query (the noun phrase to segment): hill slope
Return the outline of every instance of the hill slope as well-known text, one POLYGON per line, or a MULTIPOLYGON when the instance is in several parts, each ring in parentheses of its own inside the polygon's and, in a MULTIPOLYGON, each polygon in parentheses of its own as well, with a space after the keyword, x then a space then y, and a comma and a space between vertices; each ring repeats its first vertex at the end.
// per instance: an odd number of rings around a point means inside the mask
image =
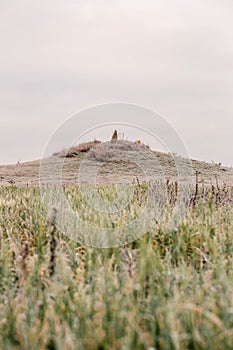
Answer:
MULTIPOLYGON (((145 162, 145 166, 141 167, 134 163, 125 161, 120 159, 112 158, 107 155, 105 159, 100 159, 95 155, 91 155, 92 149, 86 153, 82 152, 78 152, 74 157, 63 158, 63 184, 68 185, 73 185, 77 183, 80 164, 88 156, 88 166, 86 170, 86 181, 94 175, 93 171, 93 163, 98 164, 99 168, 97 179, 97 183, 114 183, 123 182, 132 183, 137 178, 141 181, 151 181, 161 174, 161 169, 165 178, 173 180, 177 178, 177 174, 174 159, 179 159, 180 164, 185 163, 185 159, 170 154, 153 151, 155 162, 145 162), (148 168, 150 175, 148 178, 148 168)), ((13 184, 17 186, 39 186, 39 175, 41 160, 36 160, 13 165, 0 165, 0 184, 5 186, 13 184)), ((216 164, 211 164, 195 160, 191 160, 190 164, 193 168, 193 181, 197 170, 199 181, 207 184, 216 183, 216 177, 219 183, 227 182, 230 186, 233 182, 233 169, 216 164)), ((61 157, 57 154, 48 158, 53 166, 61 163, 61 157)))

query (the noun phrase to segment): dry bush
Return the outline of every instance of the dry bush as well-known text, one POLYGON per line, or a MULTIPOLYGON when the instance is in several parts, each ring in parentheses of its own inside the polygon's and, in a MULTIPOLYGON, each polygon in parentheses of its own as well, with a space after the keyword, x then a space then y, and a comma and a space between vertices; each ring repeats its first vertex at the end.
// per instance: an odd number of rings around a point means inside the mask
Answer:
POLYGON ((115 162, 119 161, 124 159, 124 154, 127 152, 132 154, 136 152, 139 152, 144 150, 149 149, 149 146, 143 145, 145 144, 130 141, 122 140, 118 140, 113 143, 114 142, 108 142, 102 143, 98 145, 95 148, 91 149, 88 155, 90 159, 102 162, 110 161, 115 162))
POLYGON ((101 141, 97 140, 93 140, 95 141, 86 142, 79 144, 80 145, 70 147, 67 151, 67 149, 63 149, 63 150, 59 152, 56 152, 52 155, 57 155, 61 157, 65 157, 69 158, 77 156, 80 153, 87 152, 92 149, 96 147, 97 145, 101 144, 101 141))

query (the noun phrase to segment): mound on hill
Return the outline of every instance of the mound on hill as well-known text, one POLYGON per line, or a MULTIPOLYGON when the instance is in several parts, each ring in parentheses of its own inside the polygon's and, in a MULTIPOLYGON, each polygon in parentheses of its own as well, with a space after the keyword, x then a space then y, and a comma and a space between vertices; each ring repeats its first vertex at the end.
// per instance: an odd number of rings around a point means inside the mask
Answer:
POLYGON ((62 157, 71 158, 77 156, 78 154, 87 152, 92 149, 96 147, 97 145, 101 144, 101 141, 97 140, 92 141, 88 142, 87 142, 76 145, 78 146, 73 146, 67 150, 68 149, 64 149, 58 152, 56 152, 52 155, 62 157))
POLYGON ((111 140, 108 142, 102 142, 98 140, 95 140, 78 144, 78 145, 73 146, 68 149, 64 149, 60 151, 53 154, 53 156, 57 156, 65 158, 71 158, 79 156, 82 153, 89 153, 87 158, 98 161, 103 162, 119 159, 125 152, 139 152, 142 150, 150 149, 148 145, 143 144, 140 140, 130 141, 118 138, 117 130, 114 130, 111 140))

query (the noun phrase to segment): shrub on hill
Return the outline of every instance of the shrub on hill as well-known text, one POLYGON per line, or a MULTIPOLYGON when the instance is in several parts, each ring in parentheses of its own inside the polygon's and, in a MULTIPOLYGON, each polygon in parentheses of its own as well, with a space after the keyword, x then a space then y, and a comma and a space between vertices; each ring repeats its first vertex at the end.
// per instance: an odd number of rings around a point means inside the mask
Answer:
POLYGON ((92 149, 96 147, 97 145, 101 144, 101 141, 97 140, 92 141, 88 142, 87 142, 79 144, 80 145, 70 147, 67 151, 67 149, 63 149, 63 150, 59 152, 56 152, 52 155, 56 156, 65 157, 69 158, 77 156, 80 153, 87 152, 92 149))

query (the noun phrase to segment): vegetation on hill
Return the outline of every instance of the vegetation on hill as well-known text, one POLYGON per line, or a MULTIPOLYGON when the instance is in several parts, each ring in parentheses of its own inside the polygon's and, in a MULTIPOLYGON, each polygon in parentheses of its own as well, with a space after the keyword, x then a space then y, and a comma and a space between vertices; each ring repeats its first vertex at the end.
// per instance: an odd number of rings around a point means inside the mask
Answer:
POLYGON ((90 158, 95 159, 101 159, 101 161, 108 161, 110 157, 118 155, 119 156, 122 155, 122 152, 133 151, 137 151, 140 149, 149 149, 149 146, 143 144, 140 140, 136 140, 135 142, 121 139, 117 139, 114 133, 111 141, 107 142, 103 142, 96 140, 88 142, 81 143, 73 146, 67 149, 62 150, 53 154, 54 156, 67 157, 65 158, 77 157, 79 154, 89 152, 90 158))
POLYGON ((101 143, 101 141, 95 140, 93 141, 87 142, 76 145, 78 146, 73 146, 68 149, 64 149, 58 152, 56 152, 52 155, 57 155, 61 157, 65 157, 69 158, 77 156, 78 154, 88 152, 89 150, 94 148, 101 143))

